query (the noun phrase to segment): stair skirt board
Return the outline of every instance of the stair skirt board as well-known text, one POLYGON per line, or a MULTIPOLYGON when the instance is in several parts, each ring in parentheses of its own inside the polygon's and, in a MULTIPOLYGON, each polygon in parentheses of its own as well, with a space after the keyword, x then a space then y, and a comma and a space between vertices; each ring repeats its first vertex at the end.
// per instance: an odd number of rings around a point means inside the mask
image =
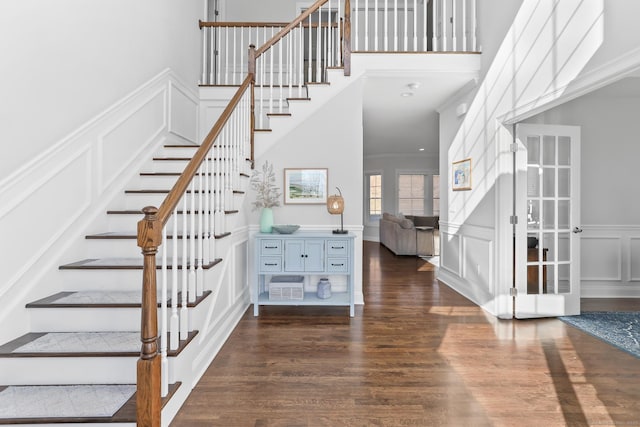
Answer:
MULTIPOLYGON (((60 266, 59 269, 63 270, 80 269, 103 269, 124 270, 128 269, 139 270, 143 269, 143 257, 137 258, 117 258, 95 259, 88 259, 60 266)), ((223 260, 217 259, 209 263, 201 265, 204 270, 210 269, 223 260)), ((179 261, 178 270, 183 268, 180 261, 179 261)), ((163 268, 158 261, 157 267, 158 269, 163 268)), ((172 265, 168 264, 166 268, 173 269, 172 265)), ((189 267, 189 263, 187 263, 187 268, 189 267)))
POLYGON ((58 385, 36 386, 10 386, 0 389, 0 419, 30 419, 53 418, 97 418, 112 417, 133 397, 137 387, 131 383, 126 385, 58 385))

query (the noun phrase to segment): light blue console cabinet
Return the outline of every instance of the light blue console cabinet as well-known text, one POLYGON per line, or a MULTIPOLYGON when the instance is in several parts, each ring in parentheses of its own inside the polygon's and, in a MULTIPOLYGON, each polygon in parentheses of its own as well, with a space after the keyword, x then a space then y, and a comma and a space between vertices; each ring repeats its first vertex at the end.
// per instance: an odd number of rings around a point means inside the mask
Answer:
POLYGON ((354 291, 353 264, 355 235, 351 234, 338 235, 327 232, 298 232, 291 234, 276 234, 258 233, 255 237, 255 288, 254 315, 259 316, 259 305, 341 306, 349 306, 350 317, 354 317, 354 291), (304 292, 294 298, 269 298, 269 282, 275 277, 293 278, 295 276, 302 276, 308 284, 307 288, 315 287, 310 278, 341 276, 346 277, 346 289, 333 289, 329 298, 319 298, 315 292, 304 292))

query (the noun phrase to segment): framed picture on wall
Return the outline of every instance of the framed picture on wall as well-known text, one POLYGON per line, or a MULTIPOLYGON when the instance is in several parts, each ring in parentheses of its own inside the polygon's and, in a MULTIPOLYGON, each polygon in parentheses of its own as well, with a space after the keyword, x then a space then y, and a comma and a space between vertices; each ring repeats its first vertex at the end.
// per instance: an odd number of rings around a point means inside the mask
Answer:
POLYGON ((472 174, 471 158, 455 162, 452 163, 452 187, 453 191, 458 191, 471 190, 471 172, 472 174))
POLYGON ((308 169, 304 168, 285 168, 284 171, 285 204, 326 204, 328 191, 328 168, 322 168, 308 169))

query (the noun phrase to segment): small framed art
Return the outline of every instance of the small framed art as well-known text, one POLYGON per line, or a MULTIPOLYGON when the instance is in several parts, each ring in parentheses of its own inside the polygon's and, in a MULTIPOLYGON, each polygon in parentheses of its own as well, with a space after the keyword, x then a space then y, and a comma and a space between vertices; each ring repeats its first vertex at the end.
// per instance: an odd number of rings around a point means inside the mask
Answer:
POLYGON ((471 182, 471 175, 472 173, 471 158, 455 162, 452 163, 452 191, 458 191, 471 190, 472 187, 471 182))

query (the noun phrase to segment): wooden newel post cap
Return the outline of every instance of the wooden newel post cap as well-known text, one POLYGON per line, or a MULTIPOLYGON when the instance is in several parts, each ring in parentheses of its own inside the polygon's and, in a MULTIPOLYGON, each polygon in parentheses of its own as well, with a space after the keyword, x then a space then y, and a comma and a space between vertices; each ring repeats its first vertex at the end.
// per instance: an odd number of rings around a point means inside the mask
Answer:
POLYGON ((157 217, 158 209, 152 206, 143 207, 144 218, 137 223, 137 242, 138 246, 144 249, 156 249, 162 242, 162 224, 157 217))

